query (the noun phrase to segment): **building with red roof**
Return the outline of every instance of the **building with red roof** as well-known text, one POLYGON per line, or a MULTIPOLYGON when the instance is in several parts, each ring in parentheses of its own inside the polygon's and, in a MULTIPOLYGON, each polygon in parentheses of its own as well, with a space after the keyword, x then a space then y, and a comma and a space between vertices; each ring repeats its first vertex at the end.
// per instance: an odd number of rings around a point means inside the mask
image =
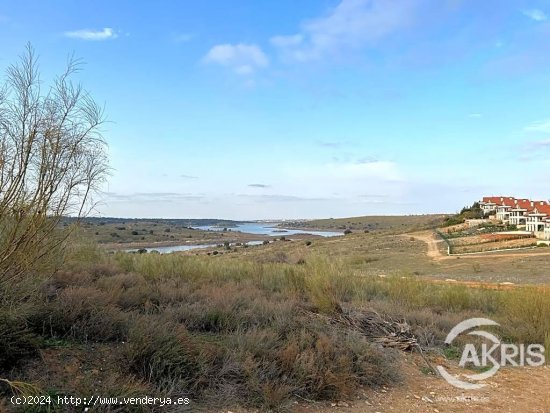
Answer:
POLYGON ((483 197, 479 204, 485 215, 494 215, 495 219, 499 220, 506 224, 515 225, 533 233, 538 237, 550 240, 550 202, 546 201, 534 201, 527 199, 517 199, 513 197, 493 196, 488 197, 483 197))

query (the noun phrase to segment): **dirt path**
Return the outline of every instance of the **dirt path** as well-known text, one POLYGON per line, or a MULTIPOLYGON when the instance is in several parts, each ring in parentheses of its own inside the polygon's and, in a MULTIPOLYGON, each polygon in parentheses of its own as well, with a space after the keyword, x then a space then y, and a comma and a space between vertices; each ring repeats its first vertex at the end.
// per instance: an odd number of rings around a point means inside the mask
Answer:
POLYGON ((486 380, 487 386, 481 389, 468 391, 455 388, 439 377, 422 373, 422 361, 416 357, 408 356, 402 369, 404 382, 393 387, 387 387, 377 390, 365 390, 361 396, 355 399, 337 402, 297 404, 292 413, 318 412, 322 413, 335 412, 351 413, 418 412, 450 413, 483 412, 522 412, 537 413, 550 412, 550 366, 503 368, 493 378, 486 380))
POLYGON ((439 260, 449 258, 447 255, 442 254, 440 248, 440 244, 444 242, 442 239, 437 239, 435 233, 432 231, 422 231, 409 234, 403 234, 403 236, 412 237, 418 240, 425 242, 427 245, 427 256, 435 260, 439 260))

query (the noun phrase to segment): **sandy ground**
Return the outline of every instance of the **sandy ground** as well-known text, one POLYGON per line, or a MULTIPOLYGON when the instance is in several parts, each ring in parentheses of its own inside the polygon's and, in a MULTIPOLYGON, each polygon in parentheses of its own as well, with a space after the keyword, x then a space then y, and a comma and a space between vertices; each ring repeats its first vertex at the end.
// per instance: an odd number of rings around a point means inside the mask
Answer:
MULTIPOLYGON (((321 402, 296 401, 290 408, 290 413, 327 413, 331 412, 352 413, 385 413, 389 412, 404 413, 411 412, 432 413, 487 413, 491 412, 506 413, 550 413, 550 366, 534 367, 513 367, 501 368, 495 376, 483 382, 487 386, 481 389, 466 391, 452 386, 439 376, 421 372, 426 365, 419 356, 408 354, 403 361, 401 371, 403 381, 393 386, 388 386, 377 389, 363 389, 355 399, 321 402)), ((212 410, 221 413, 260 413, 260 410, 246 410, 237 408, 229 410, 212 410)), ((443 359, 438 362, 456 373, 456 362, 449 362, 443 359)))
MULTIPOLYGON (((382 412, 458 412, 514 412, 537 413, 550 412, 550 366, 503 368, 494 376, 486 381, 487 386, 481 389, 467 391, 453 387, 440 377, 422 373, 420 369, 424 362, 418 357, 408 355, 409 360, 404 361, 402 372, 405 377, 404 382, 393 387, 387 387, 376 390, 365 390, 361 396, 354 400, 327 403, 297 404, 291 412, 295 413, 316 412, 340 412, 355 413, 364 412, 369 413, 382 412)), ((445 361, 446 366, 450 363, 445 361)))

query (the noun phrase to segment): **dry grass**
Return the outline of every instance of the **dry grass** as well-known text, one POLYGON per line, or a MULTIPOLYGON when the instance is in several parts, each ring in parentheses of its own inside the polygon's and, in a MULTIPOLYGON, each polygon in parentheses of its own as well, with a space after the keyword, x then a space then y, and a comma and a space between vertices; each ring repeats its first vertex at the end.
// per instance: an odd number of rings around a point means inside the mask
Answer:
MULTIPOLYGON (((35 356, 40 343, 61 342, 70 348, 85 350, 100 345, 109 349, 109 362, 92 359, 88 368, 104 368, 103 382, 126 382, 125 393, 135 394, 145 390, 160 395, 191 395, 196 402, 218 407, 239 404, 260 407, 264 410, 284 408, 293 398, 334 399, 351 396, 359 386, 389 383, 398 379, 398 355, 393 351, 381 348, 352 326, 334 322, 342 314, 350 316, 369 310, 408 321, 422 345, 437 348, 453 325, 471 316, 486 316, 501 323, 500 333, 507 341, 547 343, 550 329, 550 289, 546 287, 524 287, 504 291, 425 282, 411 276, 397 275, 383 278, 367 275, 364 269, 380 262, 369 257, 361 259, 353 255, 336 259, 323 257, 314 252, 307 254, 298 247, 283 253, 265 248, 265 252, 284 259, 249 259, 247 255, 228 254, 221 257, 180 255, 126 254, 104 255, 90 246, 72 251, 66 269, 41 286, 41 298, 27 306, 19 321, 29 326, 8 343, 0 341, 0 347, 17 346, 27 343, 29 351, 16 357, 23 359, 35 356)), ((48 377, 47 385, 66 393, 78 394, 87 390, 90 385, 78 380, 63 380, 57 372, 48 377)), ((40 382, 39 367, 34 370, 7 370, 19 360, 3 361, 2 368, 10 379, 24 378, 32 383, 40 382)), ((279 247, 286 249, 294 242, 279 247)))
POLYGON ((496 240, 488 239, 479 236, 475 237, 471 237, 457 238, 450 241, 453 246, 453 254, 490 251, 513 248, 523 248, 536 246, 536 239, 534 238, 517 239, 505 240, 496 240))
POLYGON ((285 223, 287 225, 300 227, 333 230, 341 230, 350 229, 354 231, 380 231, 392 233, 401 233, 431 228, 441 225, 446 215, 439 215, 435 214, 433 215, 386 216, 367 216, 330 219, 322 219, 306 221, 301 221, 285 223))

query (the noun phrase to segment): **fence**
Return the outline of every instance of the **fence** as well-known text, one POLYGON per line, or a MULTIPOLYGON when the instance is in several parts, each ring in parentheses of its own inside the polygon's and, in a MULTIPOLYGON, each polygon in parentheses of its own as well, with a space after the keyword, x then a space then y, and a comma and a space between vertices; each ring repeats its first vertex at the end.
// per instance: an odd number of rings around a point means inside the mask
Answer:
POLYGON ((452 246, 447 236, 437 229, 435 229, 435 233, 439 235, 447 245, 447 255, 452 255, 452 246))

